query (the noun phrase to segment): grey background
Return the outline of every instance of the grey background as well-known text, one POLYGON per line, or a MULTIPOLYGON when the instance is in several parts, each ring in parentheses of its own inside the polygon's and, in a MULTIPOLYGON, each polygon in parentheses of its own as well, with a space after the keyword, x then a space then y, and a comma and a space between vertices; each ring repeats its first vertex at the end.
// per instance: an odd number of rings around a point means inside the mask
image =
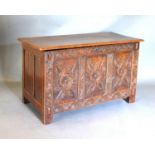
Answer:
MULTIPOLYGON (((0 138, 101 138, 109 140, 109 138, 116 139, 119 141, 131 139, 131 145, 137 138, 139 142, 143 142, 147 138, 145 141, 150 142, 154 140, 155 134, 155 85, 155 37, 154 33, 155 21, 155 16, 0 16, 0 80, 12 81, 14 82, 0 82, 0 138), (32 104, 26 105, 22 104, 22 94, 21 75, 22 67, 21 63, 22 57, 22 50, 17 40, 18 37, 31 36, 52 35, 76 33, 99 32, 101 31, 112 31, 127 35, 144 39, 145 43, 141 43, 139 62, 138 79, 136 99, 135 104, 128 104, 123 100, 117 99, 119 100, 110 101, 105 104, 101 104, 79 110, 56 114, 52 124, 45 126, 40 122, 40 114, 33 108, 32 104)), ((132 147, 129 144, 127 148, 132 147)))
POLYGON ((139 64, 138 78, 139 82, 146 81, 151 81, 155 80, 155 59, 154 61, 155 55, 155 37, 154 33, 155 21, 155 16, 84 16, 80 16, 0 16, 0 80, 13 81, 21 81, 22 73, 22 50, 18 41, 17 42, 17 38, 22 37, 36 36, 53 35, 70 34, 83 33, 96 32, 111 31, 131 36, 141 38, 145 40, 145 42, 141 44, 141 51, 140 55, 139 64))

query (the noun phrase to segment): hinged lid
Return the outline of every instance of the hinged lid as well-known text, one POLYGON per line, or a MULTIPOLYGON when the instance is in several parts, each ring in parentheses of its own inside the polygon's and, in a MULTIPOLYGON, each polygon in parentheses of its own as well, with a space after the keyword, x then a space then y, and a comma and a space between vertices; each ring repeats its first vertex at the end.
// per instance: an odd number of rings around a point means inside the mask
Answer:
POLYGON ((81 34, 65 35, 51 36, 39 37, 23 38, 19 38, 19 42, 20 41, 23 43, 29 44, 32 47, 41 51, 46 51, 60 49, 73 48, 82 47, 95 46, 99 45, 118 44, 125 43, 138 42, 143 41, 142 39, 134 38, 118 34, 111 32, 106 32, 102 33, 93 33, 81 34))

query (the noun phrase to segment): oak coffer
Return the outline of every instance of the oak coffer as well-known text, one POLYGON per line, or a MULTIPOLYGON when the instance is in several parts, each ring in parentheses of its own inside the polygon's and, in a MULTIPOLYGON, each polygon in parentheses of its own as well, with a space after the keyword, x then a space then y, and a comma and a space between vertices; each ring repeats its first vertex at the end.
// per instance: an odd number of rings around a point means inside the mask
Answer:
POLYGON ((80 34, 72 35, 50 36, 42 37, 20 38, 23 50, 23 102, 26 103, 30 102, 37 108, 41 115, 43 124, 47 124, 51 122, 54 114, 65 111, 78 109, 111 100, 121 98, 125 100, 129 103, 131 103, 135 101, 137 74, 139 43, 144 40, 129 37, 110 32, 103 33, 80 34))

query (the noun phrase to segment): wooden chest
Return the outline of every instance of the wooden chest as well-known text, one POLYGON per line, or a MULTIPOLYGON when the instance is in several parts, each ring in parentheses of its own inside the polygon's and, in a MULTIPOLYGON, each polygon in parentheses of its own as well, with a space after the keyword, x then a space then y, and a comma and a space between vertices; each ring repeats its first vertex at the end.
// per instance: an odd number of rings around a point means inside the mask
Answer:
POLYGON ((54 114, 65 111, 78 109, 119 98, 125 99, 127 102, 132 103, 135 101, 136 87, 139 43, 144 40, 129 37, 109 32, 103 33, 82 34, 72 35, 56 36, 42 37, 20 38, 23 50, 23 102, 26 103, 30 102, 37 108, 41 115, 42 121, 45 124, 51 123, 54 114))

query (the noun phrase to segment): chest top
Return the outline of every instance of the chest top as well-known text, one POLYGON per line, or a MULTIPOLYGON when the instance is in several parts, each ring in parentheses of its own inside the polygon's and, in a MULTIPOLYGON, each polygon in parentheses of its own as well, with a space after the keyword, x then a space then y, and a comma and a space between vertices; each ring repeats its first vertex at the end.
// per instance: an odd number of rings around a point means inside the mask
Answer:
POLYGON ((111 32, 106 32, 102 33, 93 33, 79 34, 65 35, 51 36, 37 37, 23 38, 19 38, 19 42, 20 40, 23 44, 27 44, 33 48, 38 49, 36 50, 44 51, 60 49, 72 48, 83 47, 95 46, 104 45, 128 43, 140 42, 143 41, 142 39, 134 38, 118 34, 111 32))

